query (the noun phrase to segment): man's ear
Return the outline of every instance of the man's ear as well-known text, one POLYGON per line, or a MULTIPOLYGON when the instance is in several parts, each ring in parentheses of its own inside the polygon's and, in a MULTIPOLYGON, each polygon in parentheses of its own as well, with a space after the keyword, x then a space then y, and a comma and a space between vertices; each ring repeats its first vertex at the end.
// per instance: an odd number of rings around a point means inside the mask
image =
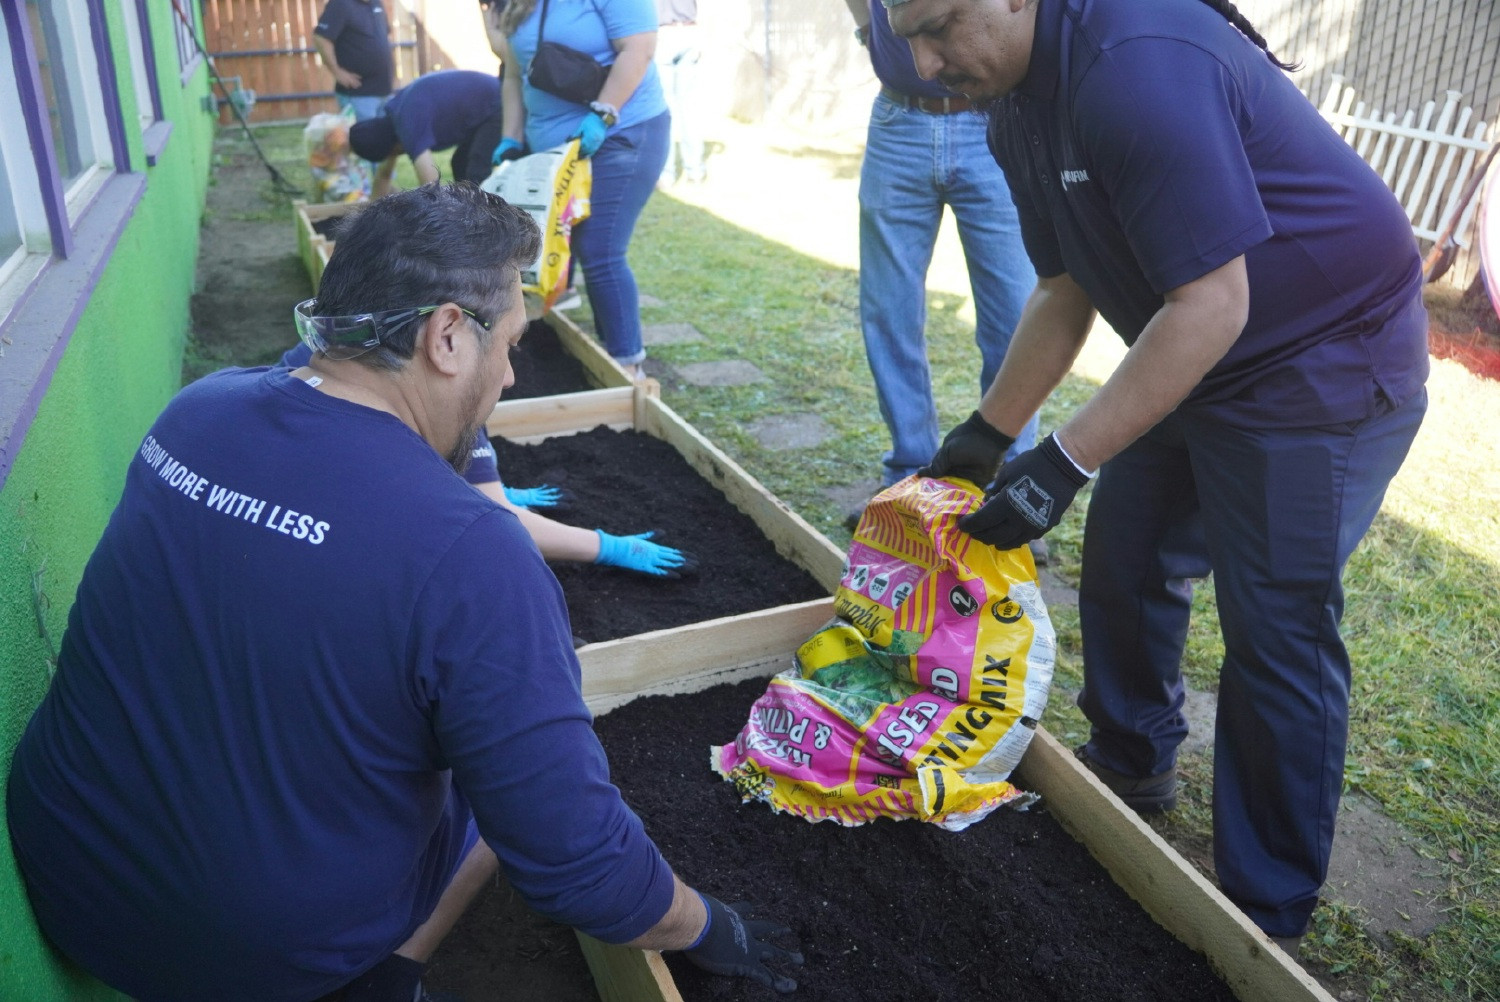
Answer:
POLYGON ((428 317, 419 335, 417 351, 424 355, 429 365, 437 372, 447 376, 457 376, 464 371, 463 354, 467 344, 464 337, 467 318, 460 308, 450 302, 441 305, 428 317))

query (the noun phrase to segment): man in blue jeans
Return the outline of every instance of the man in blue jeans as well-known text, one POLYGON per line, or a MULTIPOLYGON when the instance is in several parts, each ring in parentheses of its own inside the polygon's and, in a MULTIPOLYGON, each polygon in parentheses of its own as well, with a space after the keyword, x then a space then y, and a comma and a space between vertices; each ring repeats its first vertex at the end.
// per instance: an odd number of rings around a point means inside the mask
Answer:
MULTIPOLYGON (((938 83, 918 77, 907 41, 892 34, 884 7, 876 0, 846 0, 882 86, 872 110, 860 183, 860 307, 863 336, 883 418, 892 436, 892 449, 883 456, 883 485, 890 485, 913 473, 934 455, 940 436, 925 343, 925 280, 945 204, 954 212, 967 262, 976 315, 975 339, 981 353, 980 390, 989 385, 999 368, 1036 277, 1022 244, 1018 217, 1003 175, 987 149, 984 119, 971 111, 970 102, 938 83)), ((1019 435, 1011 455, 1035 444, 1036 420, 1034 415, 1019 435)))

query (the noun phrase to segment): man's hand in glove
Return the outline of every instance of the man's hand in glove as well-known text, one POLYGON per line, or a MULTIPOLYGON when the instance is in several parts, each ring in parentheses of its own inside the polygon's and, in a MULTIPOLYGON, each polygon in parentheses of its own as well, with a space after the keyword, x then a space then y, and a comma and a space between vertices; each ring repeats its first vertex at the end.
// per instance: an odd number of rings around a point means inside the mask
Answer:
POLYGON ((546 508, 560 510, 567 508, 572 503, 572 494, 563 489, 547 485, 541 485, 533 488, 520 488, 502 487, 506 498, 515 507, 533 509, 546 508))
POLYGON ((800 951, 783 949, 769 942, 769 937, 790 932, 790 928, 776 921, 749 918, 754 907, 747 901, 728 905, 699 892, 709 916, 707 925, 696 943, 683 952, 698 967, 718 975, 748 977, 780 993, 791 993, 797 986, 795 979, 774 974, 765 965, 765 961, 781 959, 795 965, 804 963, 800 951))
POLYGON ((649 541, 655 532, 648 532, 627 536, 615 536, 600 530, 595 530, 600 540, 600 552, 594 563, 619 567, 645 574, 662 577, 677 578, 696 571, 698 562, 692 555, 649 541))
POLYGON ((1018 456, 1000 469, 995 479, 995 486, 979 509, 959 520, 959 528, 982 542, 1002 550, 1013 549, 1040 537, 1057 525, 1079 490, 1091 479, 1065 453, 1052 434, 1038 446, 1018 456))
POLYGON ((917 471, 919 476, 944 479, 956 477, 971 481, 982 489, 993 480, 1006 452, 1015 440, 989 424, 976 410, 963 422, 950 431, 929 463, 917 471))

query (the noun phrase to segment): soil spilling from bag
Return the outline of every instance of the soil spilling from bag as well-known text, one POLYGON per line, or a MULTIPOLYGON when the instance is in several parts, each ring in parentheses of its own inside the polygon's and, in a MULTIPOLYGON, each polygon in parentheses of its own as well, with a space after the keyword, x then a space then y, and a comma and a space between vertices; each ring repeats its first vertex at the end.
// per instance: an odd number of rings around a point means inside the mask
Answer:
POLYGON ((615 568, 560 562, 552 566, 565 594, 575 636, 586 642, 596 642, 819 598, 830 594, 809 573, 780 556, 756 524, 694 470, 670 444, 640 432, 603 427, 526 446, 495 438, 498 465, 507 484, 514 487, 555 486, 573 493, 573 503, 562 511, 541 510, 561 522, 621 535, 655 531, 654 541, 691 553, 699 562, 698 572, 675 579, 654 578, 615 568))

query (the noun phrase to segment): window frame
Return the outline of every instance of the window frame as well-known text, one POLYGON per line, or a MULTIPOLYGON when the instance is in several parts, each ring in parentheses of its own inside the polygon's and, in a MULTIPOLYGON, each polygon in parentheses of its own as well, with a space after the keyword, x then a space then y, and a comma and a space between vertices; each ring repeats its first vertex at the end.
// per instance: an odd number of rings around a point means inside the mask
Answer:
POLYGON ((199 38, 202 22, 200 4, 195 0, 167 0, 168 7, 171 11, 180 70, 180 85, 187 86, 203 60, 199 38), (184 8, 192 24, 187 24, 183 16, 184 8))

